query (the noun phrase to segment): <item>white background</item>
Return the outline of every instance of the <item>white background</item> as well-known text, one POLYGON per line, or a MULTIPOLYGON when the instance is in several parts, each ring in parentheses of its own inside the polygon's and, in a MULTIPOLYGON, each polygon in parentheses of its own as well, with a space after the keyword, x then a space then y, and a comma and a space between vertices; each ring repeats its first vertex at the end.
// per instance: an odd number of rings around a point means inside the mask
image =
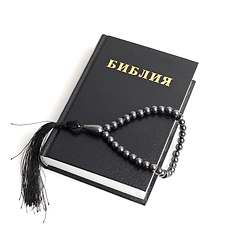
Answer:
POLYGON ((1 167, 0 182, 1 192, 0 203, 1 239, 88 239, 240 239, 239 225, 240 219, 240 204, 239 185, 240 181, 239 132, 239 69, 240 43, 239 24, 239 1, 123 1, 50 1, 7 1, 0 1, 0 16, 1 34, 0 38, 1 124, 1 167), (11 126, 10 123, 27 123, 45 120, 56 121, 102 33, 140 44, 199 62, 194 78, 197 82, 184 116, 188 127, 186 142, 174 177, 164 180, 158 179, 146 207, 87 185, 46 170, 46 186, 50 203, 44 225, 44 212, 34 214, 20 208, 22 202, 18 200, 20 193, 20 158, 9 160, 22 149, 39 125, 19 127, 11 126))

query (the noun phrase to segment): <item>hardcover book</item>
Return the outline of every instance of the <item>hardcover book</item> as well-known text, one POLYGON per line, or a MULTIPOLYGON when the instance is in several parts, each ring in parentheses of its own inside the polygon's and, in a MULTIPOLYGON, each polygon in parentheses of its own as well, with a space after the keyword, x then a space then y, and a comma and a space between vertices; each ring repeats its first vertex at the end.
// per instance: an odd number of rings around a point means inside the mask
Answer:
MULTIPOLYGON (((60 116, 59 121, 68 121, 77 120, 85 124, 102 126, 115 120, 127 113, 149 106, 157 105, 170 106, 183 112, 195 83, 192 79, 197 66, 196 62, 179 57, 110 36, 102 35, 85 69, 60 116)), ((126 160, 119 154, 107 145, 102 138, 83 133, 73 134, 68 131, 54 129, 50 135, 43 149, 41 156, 42 161, 47 168, 128 199, 145 205, 157 178, 156 174, 139 167, 126 160)), ((161 166, 166 156, 177 126, 176 122, 172 119, 155 115, 151 115, 141 118, 120 127, 116 130, 111 132, 112 136, 127 149, 143 159, 161 166)))

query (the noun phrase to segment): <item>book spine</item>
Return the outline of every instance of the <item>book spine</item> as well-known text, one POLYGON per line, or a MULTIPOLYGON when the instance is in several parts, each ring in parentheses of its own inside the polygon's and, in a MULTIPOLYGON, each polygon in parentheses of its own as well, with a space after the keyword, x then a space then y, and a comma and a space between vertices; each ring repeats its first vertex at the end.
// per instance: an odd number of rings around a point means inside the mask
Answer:
MULTIPOLYGON (((85 80, 96 58, 105 42, 107 38, 107 36, 103 34, 100 39, 97 45, 96 46, 94 51, 82 74, 70 97, 61 114, 58 120, 58 122, 64 121, 65 118, 71 106, 79 92, 83 83, 85 80)), ((46 156, 50 147, 56 136, 59 130, 55 129, 54 129, 49 137, 46 142, 42 150, 41 154, 42 156, 46 156)))

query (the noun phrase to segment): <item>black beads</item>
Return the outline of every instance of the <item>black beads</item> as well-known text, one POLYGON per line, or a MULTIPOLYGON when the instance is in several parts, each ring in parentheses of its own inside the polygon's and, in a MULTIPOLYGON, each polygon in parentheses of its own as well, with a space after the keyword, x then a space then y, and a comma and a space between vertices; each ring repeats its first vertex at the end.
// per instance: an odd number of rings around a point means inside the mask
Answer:
POLYGON ((123 152, 123 156, 124 158, 128 158, 130 154, 130 152, 128 150, 124 150, 123 152))
POLYGON ((151 109, 149 107, 145 107, 144 110, 143 110, 145 115, 149 115, 151 113, 151 109))
POLYGON ((173 108, 171 107, 166 107, 165 110, 166 114, 171 115, 172 111, 173 113, 173 108))
POLYGON ((117 148, 117 152, 120 154, 122 154, 124 150, 124 147, 122 146, 118 146, 117 148))
POLYGON ((165 107, 163 106, 159 106, 158 109, 158 113, 163 114, 165 113, 165 107))
POLYGON ((148 169, 150 165, 150 162, 148 161, 144 161, 142 162, 142 166, 144 169, 148 169))
POLYGON ((113 121, 109 124, 105 124, 102 128, 102 132, 100 133, 102 137, 108 144, 108 145, 125 159, 131 163, 137 166, 156 174, 162 178, 166 178, 172 176, 177 166, 177 162, 179 161, 180 152, 183 148, 183 143, 185 142, 186 130, 185 120, 183 118, 182 113, 178 110, 174 110, 171 106, 165 107, 160 105, 160 106, 145 107, 136 111, 132 111, 128 114, 126 114, 119 118, 115 121, 113 121), (156 114, 160 116, 165 116, 168 118, 172 118, 178 123, 179 127, 179 137, 176 144, 175 149, 172 153, 172 157, 169 165, 166 170, 162 169, 161 167, 154 163, 150 163, 149 161, 145 160, 133 153, 128 150, 124 149, 124 147, 119 145, 119 143, 110 135, 110 131, 118 129, 124 125, 138 118, 142 118, 145 116, 154 115, 156 114))
POLYGON ((108 131, 104 131, 102 134, 102 137, 105 139, 107 139, 109 135, 110 135, 108 131))
POLYGON ((113 137, 109 135, 107 138, 107 141, 110 145, 114 140, 114 138, 113 137))
POLYGON ((131 120, 135 119, 137 117, 137 113, 135 111, 131 111, 129 115, 130 115, 131 120))
POLYGON ((124 119, 122 118, 118 118, 117 120, 117 124, 120 126, 122 126, 124 123, 124 119))
POLYGON ((126 123, 129 122, 130 122, 131 118, 129 114, 125 114, 123 117, 123 118, 126 123))
POLYGON ((137 156, 134 154, 130 154, 128 158, 129 158, 130 161, 134 162, 137 156))
POLYGON ((149 109, 151 109, 151 113, 152 113, 156 114, 158 111, 158 110, 157 106, 153 106, 149 109))
POLYGON ((137 112, 137 116, 139 117, 143 117, 144 115, 144 111, 141 109, 140 108, 137 112))
POLYGON ((118 142, 117 141, 113 141, 111 144, 112 148, 115 149, 119 146, 118 142))
POLYGON ((111 128, 110 124, 105 124, 103 127, 104 130, 106 131, 110 131, 111 129, 111 128))
POLYGON ((116 121, 112 121, 110 125, 112 129, 117 129, 118 125, 116 121))
POLYGON ((135 160, 135 164, 138 166, 142 166, 141 165, 143 161, 141 158, 137 157, 135 160))

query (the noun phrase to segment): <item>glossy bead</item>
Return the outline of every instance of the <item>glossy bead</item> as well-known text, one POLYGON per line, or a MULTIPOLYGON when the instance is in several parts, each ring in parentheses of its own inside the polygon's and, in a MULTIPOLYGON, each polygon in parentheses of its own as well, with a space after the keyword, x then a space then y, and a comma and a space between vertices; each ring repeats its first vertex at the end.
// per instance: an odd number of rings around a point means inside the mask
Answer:
POLYGON ((110 131, 111 129, 111 128, 110 124, 105 124, 103 128, 105 131, 110 131))
POLYGON ((137 116, 136 112, 135 111, 131 111, 130 114, 131 119, 135 119, 137 116))
POLYGON ((153 114, 157 113, 158 109, 157 106, 153 106, 149 109, 151 109, 151 113, 155 113, 153 114))
POLYGON ((108 136, 107 139, 107 141, 110 145, 114 140, 114 138, 112 136, 108 136))
POLYGON ((173 172, 169 170, 167 172, 167 176, 165 177, 170 177, 171 176, 173 172))
POLYGON ((122 126, 124 123, 124 119, 122 118, 118 118, 117 120, 117 124, 120 126, 122 126))
POLYGON ((107 139, 109 135, 110 135, 108 131, 104 131, 102 134, 102 137, 105 139, 107 139))
POLYGON ((166 106, 165 111, 168 115, 172 115, 171 114, 173 110, 173 108, 171 107, 167 107, 166 106))
POLYGON ((180 120, 183 116, 181 112, 179 112, 179 114, 176 118, 176 120, 180 120))
POLYGON ((178 117, 180 113, 179 110, 173 110, 172 114, 174 118, 177 118, 178 117))
POLYGON ((159 175, 160 177, 165 178, 167 177, 167 171, 166 170, 162 170, 161 174, 160 172, 159 175))
POLYGON ((128 158, 130 154, 130 152, 128 150, 124 150, 123 152, 123 156, 124 158, 128 158))
POLYGON ((116 121, 112 121, 110 125, 112 129, 117 129, 118 125, 116 121))
POLYGON ((179 137, 185 137, 186 136, 186 132, 184 131, 180 131, 179 133, 179 137))
POLYGON ((186 131, 187 127, 185 125, 181 125, 180 127, 181 131, 186 131))
POLYGON ((117 141, 113 141, 111 144, 112 148, 115 149, 119 146, 119 143, 117 141))
POLYGON ((155 171, 157 169, 157 165, 155 164, 150 164, 149 168, 151 171, 155 171))
POLYGON ((119 154, 123 153, 124 149, 124 147, 123 146, 119 146, 117 147, 117 151, 119 154))
POLYGON ((129 158, 130 161, 134 162, 137 156, 134 154, 130 154, 128 158, 129 158))
POLYGON ((177 150, 179 151, 183 149, 183 145, 181 144, 177 144, 176 147, 177 150))
POLYGON ((163 171, 161 167, 158 167, 156 171, 157 174, 161 174, 163 171))
POLYGON ((177 163, 179 161, 178 157, 172 157, 171 160, 171 162, 173 162, 177 163))
POLYGON ((171 162, 169 165, 169 166, 171 169, 175 169, 177 167, 177 163, 175 162, 171 162))
POLYGON ((143 117, 144 115, 144 113, 142 109, 139 109, 137 112, 137 116, 139 117, 143 117))
POLYGON ((150 165, 150 162, 148 161, 143 161, 142 166, 144 167, 142 168, 148 169, 150 165))
POLYGON ((185 124, 185 120, 183 119, 181 119, 178 121, 180 125, 184 125, 185 124))
POLYGON ((174 157, 179 157, 180 153, 180 152, 176 150, 175 151, 174 150, 172 154, 173 156, 174 157))
POLYGON ((129 114, 125 114, 123 117, 124 121, 126 122, 130 122, 131 118, 130 118, 129 114))
POLYGON ((145 115, 149 115, 151 113, 151 109, 149 107, 145 107, 144 110, 143 110, 145 115))
POLYGON ((179 137, 177 141, 178 141, 178 143, 182 144, 186 141, 185 140, 183 137, 179 137))
POLYGON ((141 158, 137 157, 135 160, 135 164, 139 166, 141 166, 143 160, 141 158))
POLYGON ((158 112, 161 114, 165 113, 165 107, 163 106, 159 106, 158 108, 158 112))

